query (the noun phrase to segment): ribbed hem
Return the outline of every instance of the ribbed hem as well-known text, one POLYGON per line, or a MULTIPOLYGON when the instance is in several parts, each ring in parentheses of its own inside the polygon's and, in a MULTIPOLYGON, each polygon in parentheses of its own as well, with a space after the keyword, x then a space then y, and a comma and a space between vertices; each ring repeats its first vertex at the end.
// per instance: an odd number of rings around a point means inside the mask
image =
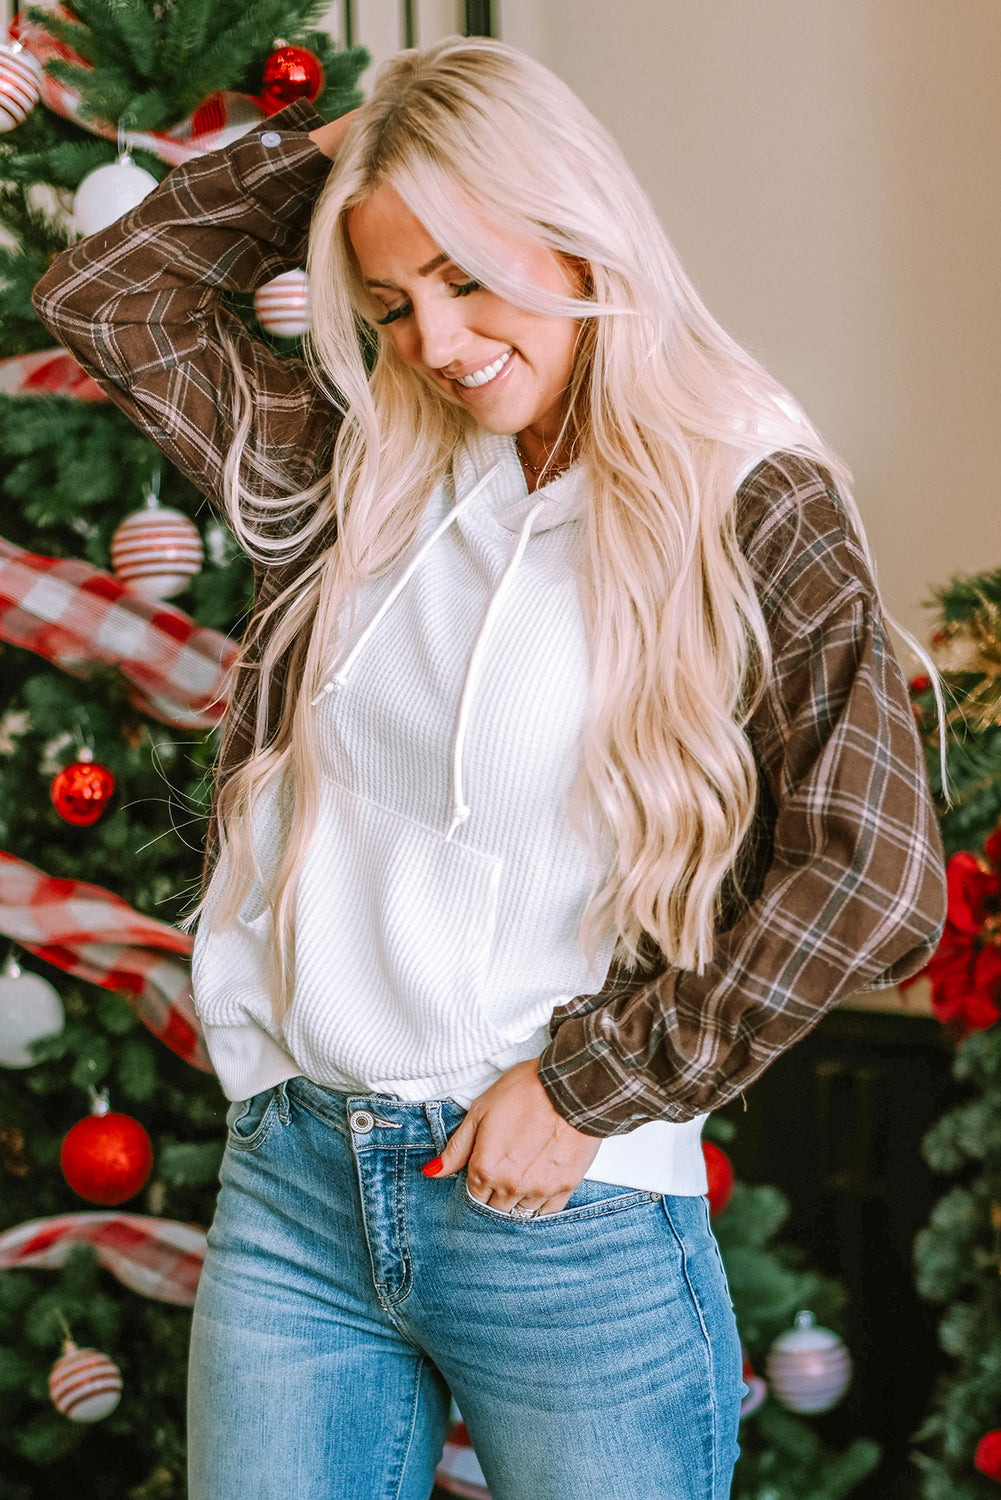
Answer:
POLYGON ((700 1116, 684 1124, 673 1124, 657 1121, 640 1126, 630 1133, 604 1139, 591 1166, 585 1175, 588 1179, 680 1196, 698 1196, 706 1193, 708 1185, 704 1158, 701 1147, 701 1131, 706 1116, 700 1116))
POLYGON ((213 1026, 202 1023, 207 1049, 225 1095, 230 1101, 243 1100, 300 1074, 302 1070, 289 1055, 260 1027, 252 1023, 233 1026, 213 1026))

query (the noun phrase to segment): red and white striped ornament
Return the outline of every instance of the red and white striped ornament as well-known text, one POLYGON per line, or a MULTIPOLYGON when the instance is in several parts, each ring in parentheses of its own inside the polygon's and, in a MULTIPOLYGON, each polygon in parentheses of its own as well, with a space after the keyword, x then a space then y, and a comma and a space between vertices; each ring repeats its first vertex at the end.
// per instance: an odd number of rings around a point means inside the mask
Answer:
POLYGON ((311 325, 308 275, 303 269, 296 269, 281 274, 258 289, 254 295, 254 306, 256 314, 263 327, 276 336, 288 338, 299 337, 308 331, 311 325))
POLYGON ((32 111, 39 99, 42 70, 35 58, 18 41, 8 44, 0 44, 0 133, 9 132, 21 124, 32 111))
POLYGON ((118 1405, 122 1395, 122 1378, 119 1369, 108 1356, 93 1348, 79 1348, 68 1337, 64 1342, 62 1355, 53 1366, 49 1376, 49 1392, 51 1400, 60 1413, 75 1422, 94 1423, 110 1415, 118 1405))
POLYGON ((118 579, 146 598, 169 598, 182 592, 201 567, 204 553, 199 531, 186 515, 173 508, 159 505, 154 496, 149 495, 146 507, 127 517, 114 532, 111 545, 112 564, 118 579))
POLYGON ((795 1316, 793 1329, 781 1334, 774 1342, 767 1356, 766 1369, 769 1384, 775 1396, 789 1410, 803 1414, 817 1414, 832 1409, 843 1397, 851 1381, 852 1369, 850 1354, 843 1340, 831 1330, 817 1325, 813 1313, 804 1310, 795 1316))

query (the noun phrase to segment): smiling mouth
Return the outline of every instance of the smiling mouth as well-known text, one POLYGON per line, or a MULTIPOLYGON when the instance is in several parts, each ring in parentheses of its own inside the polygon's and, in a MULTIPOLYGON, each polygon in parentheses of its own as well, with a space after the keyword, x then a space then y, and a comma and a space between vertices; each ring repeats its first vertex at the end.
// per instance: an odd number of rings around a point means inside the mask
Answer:
POLYGON ((508 349, 495 361, 469 375, 455 377, 456 383, 468 389, 480 387, 488 384, 495 379, 508 362, 512 356, 514 350, 508 349))

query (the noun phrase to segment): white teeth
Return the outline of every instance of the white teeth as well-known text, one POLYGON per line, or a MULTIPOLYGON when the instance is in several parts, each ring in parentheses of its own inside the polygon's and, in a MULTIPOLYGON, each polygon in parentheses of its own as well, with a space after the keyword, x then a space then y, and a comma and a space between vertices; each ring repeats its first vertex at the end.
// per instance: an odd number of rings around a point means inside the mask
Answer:
POLYGON ((493 380, 510 359, 512 351, 508 350, 493 363, 467 376, 456 377, 457 383, 467 388, 473 388, 482 386, 493 380))

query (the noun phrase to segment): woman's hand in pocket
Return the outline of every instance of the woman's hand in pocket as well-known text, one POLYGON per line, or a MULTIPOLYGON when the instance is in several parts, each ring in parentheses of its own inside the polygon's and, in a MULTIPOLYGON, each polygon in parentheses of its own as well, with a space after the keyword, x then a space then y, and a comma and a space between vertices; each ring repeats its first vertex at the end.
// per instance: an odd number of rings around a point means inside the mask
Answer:
POLYGON ((554 1109, 539 1080, 537 1058, 517 1064, 473 1102, 464 1120, 451 1136, 440 1158, 423 1168, 427 1176, 447 1177, 466 1167, 470 1195, 496 1210, 523 1217, 560 1212, 566 1205, 597 1154, 601 1139, 583 1134, 567 1123, 554 1109))

